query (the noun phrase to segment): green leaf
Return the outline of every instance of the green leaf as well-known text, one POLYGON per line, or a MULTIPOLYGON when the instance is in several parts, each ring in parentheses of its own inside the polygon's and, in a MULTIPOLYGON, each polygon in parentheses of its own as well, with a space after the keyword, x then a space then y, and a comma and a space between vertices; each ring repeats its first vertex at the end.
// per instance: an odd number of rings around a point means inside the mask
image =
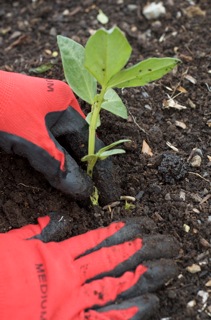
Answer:
MULTIPOLYGON (((89 112, 86 117, 86 120, 89 125, 90 125, 92 114, 92 112, 89 112)), ((97 124, 96 128, 97 128, 101 125, 100 114, 98 117, 97 124)))
POLYGON ((94 185, 94 189, 92 195, 91 194, 90 199, 93 205, 99 205, 99 194, 98 190, 94 185))
POLYGON ((96 162, 99 157, 97 154, 90 154, 92 155, 87 155, 82 158, 81 157, 81 161, 86 162, 87 161, 88 162, 92 162, 90 161, 95 162, 96 162))
POLYGON ((79 44, 71 39, 58 35, 57 38, 59 48, 63 65, 65 77, 68 83, 74 92, 82 99, 90 104, 92 104, 95 96, 97 92, 97 84, 96 80, 87 70, 84 66, 85 48, 79 44))
POLYGON ((112 155, 121 154, 125 153, 125 150, 121 149, 111 149, 113 150, 104 151, 104 152, 100 154, 99 158, 100 160, 104 160, 108 157, 112 155))
POLYGON ((109 150, 116 146, 125 142, 129 142, 132 140, 126 139, 123 139, 119 140, 110 144, 110 145, 104 147, 99 150, 98 151, 96 155, 101 155, 102 152, 109 150))
POLYGON ((119 149, 109 150, 111 149, 117 145, 121 144, 125 142, 129 142, 132 140, 126 139, 122 139, 100 149, 96 154, 92 154, 84 156, 81 160, 81 161, 86 162, 91 162, 95 164, 98 159, 100 159, 102 160, 106 158, 110 155, 116 154, 125 153, 125 150, 121 149, 119 149))
POLYGON ((152 81, 156 80, 160 78, 172 70, 180 61, 180 60, 173 58, 149 58, 129 68, 122 70, 112 77, 108 84, 108 87, 113 87, 122 88, 131 87, 142 86, 152 81))
POLYGON ((107 90, 104 96, 104 101, 101 106, 101 108, 102 108, 124 119, 127 119, 128 115, 126 106, 124 104, 119 96, 114 90, 110 88, 110 89, 107 90))
POLYGON ((127 62, 130 56, 132 50, 130 45, 124 35, 119 28, 116 27, 109 30, 102 29, 98 30, 95 34, 91 36, 87 42, 85 49, 85 66, 93 76, 97 79, 101 86, 105 86, 111 78, 113 76, 123 68, 127 62))
POLYGON ((125 200, 125 205, 124 206, 125 210, 131 210, 135 208, 136 206, 133 204, 126 201, 125 200))
POLYGON ((33 68, 29 69, 29 72, 32 73, 37 74, 41 74, 51 69, 53 69, 51 68, 55 65, 53 63, 49 62, 50 63, 43 64, 35 68, 33 68))

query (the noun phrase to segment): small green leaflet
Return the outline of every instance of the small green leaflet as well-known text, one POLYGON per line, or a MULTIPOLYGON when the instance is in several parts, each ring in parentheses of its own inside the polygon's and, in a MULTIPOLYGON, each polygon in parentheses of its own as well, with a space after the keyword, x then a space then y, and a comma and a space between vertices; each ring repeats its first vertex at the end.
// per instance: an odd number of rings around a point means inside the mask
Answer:
MULTIPOLYGON (((92 112, 89 112, 86 117, 86 120, 89 125, 90 125, 91 120, 92 112)), ((101 124, 100 116, 99 116, 97 121, 97 125, 96 128, 98 128, 101 124)))
POLYGON ((121 149, 111 149, 113 150, 104 151, 104 152, 100 154, 99 158, 100 160, 104 160, 108 157, 112 155, 121 154, 125 153, 125 150, 121 149))
POLYGON ((84 64, 84 59, 85 51, 84 47, 79 44, 71 39, 58 35, 57 38, 59 48, 62 60, 65 76, 68 83, 74 92, 82 99, 92 105, 95 96, 97 92, 97 83, 95 78, 85 69, 84 64))
POLYGON ((53 65, 54 67, 54 64, 50 62, 39 66, 38 67, 29 69, 29 72, 32 73, 36 74, 40 74, 44 73, 49 70, 52 69, 53 65))
POLYGON ((81 160, 82 161, 89 161, 96 162, 98 158, 99 159, 103 160, 107 158, 108 156, 116 154, 120 154, 125 153, 125 150, 121 149, 117 149, 109 150, 116 146, 125 142, 129 142, 132 140, 126 139, 122 139, 120 140, 119 140, 110 144, 110 145, 104 147, 99 150, 98 151, 96 154, 92 154, 84 156, 81 160))
POLYGON ((97 154, 89 154, 91 155, 87 155, 82 158, 81 157, 81 161, 86 162, 84 161, 91 162, 95 163, 99 157, 98 156, 97 154))
POLYGON ((100 149, 97 153, 97 154, 101 154, 103 152, 111 149, 117 145, 121 144, 125 142, 129 142, 132 140, 126 139, 122 139, 120 140, 119 140, 115 142, 111 143, 111 144, 100 149))
POLYGON ((99 12, 97 16, 97 20, 102 24, 107 24, 109 20, 109 19, 100 8, 99 11, 99 12))
POLYGON ((90 37, 85 47, 85 66, 90 73, 94 76, 102 87, 106 87, 108 82, 111 78, 113 76, 123 68, 127 62, 130 56, 132 50, 130 45, 124 35, 119 28, 116 27, 109 30, 102 29, 98 30, 95 34, 90 37))
POLYGON ((98 190, 94 185, 94 190, 91 196, 90 197, 91 201, 93 205, 99 205, 99 201, 98 203, 99 199, 99 195, 98 190))
POLYGON ((126 106, 124 104, 119 96, 114 90, 110 88, 110 89, 107 90, 104 96, 104 101, 101 106, 101 108, 106 110, 124 119, 127 119, 128 115, 126 106))
POLYGON ((112 87, 123 88, 141 86, 160 78, 172 70, 172 69, 181 61, 175 58, 149 58, 129 68, 122 70, 112 77, 108 84, 108 87, 112 87))

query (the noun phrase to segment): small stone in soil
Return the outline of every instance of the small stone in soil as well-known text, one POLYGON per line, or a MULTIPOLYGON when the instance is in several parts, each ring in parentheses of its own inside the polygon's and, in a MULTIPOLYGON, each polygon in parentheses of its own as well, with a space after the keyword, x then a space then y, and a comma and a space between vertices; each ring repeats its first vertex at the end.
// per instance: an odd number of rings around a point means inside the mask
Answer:
POLYGON ((191 273, 193 273, 191 274, 197 273, 201 271, 201 267, 200 266, 196 264, 192 264, 192 265, 187 267, 186 270, 191 273))

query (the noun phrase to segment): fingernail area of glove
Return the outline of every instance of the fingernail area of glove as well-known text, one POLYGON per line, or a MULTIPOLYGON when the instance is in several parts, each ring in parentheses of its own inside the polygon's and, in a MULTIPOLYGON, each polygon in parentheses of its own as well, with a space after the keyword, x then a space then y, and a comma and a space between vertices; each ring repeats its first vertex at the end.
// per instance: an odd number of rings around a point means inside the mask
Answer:
POLYGON ((89 198, 93 191, 93 183, 90 177, 86 175, 86 174, 77 164, 74 159, 71 158, 70 155, 65 152, 65 168, 66 168, 64 172, 60 170, 58 175, 57 176, 54 180, 50 180, 48 181, 52 184, 51 185, 65 193, 70 195, 73 199, 78 200, 84 200, 89 198))
POLYGON ((143 268, 143 264, 146 268, 147 266, 147 271, 139 277, 138 281, 130 288, 124 292, 120 294, 118 298, 122 299, 126 299, 134 297, 144 294, 148 293, 152 293, 163 286, 169 281, 177 276, 178 270, 176 263, 174 261, 166 259, 162 259, 158 261, 149 261, 138 266, 133 274, 138 274, 140 273, 139 269, 143 268))
POLYGON ((129 318, 132 320, 146 320, 148 319, 155 313, 159 306, 159 299, 156 295, 152 294, 146 294, 144 295, 138 296, 134 298, 121 301, 121 302, 115 304, 111 304, 107 306, 100 308, 96 308, 96 312, 102 313, 112 311, 115 313, 111 313, 118 316, 119 312, 121 315, 125 314, 125 318, 129 316, 129 313, 127 313, 127 310, 131 311, 130 310, 135 307, 136 309, 132 317, 129 318))

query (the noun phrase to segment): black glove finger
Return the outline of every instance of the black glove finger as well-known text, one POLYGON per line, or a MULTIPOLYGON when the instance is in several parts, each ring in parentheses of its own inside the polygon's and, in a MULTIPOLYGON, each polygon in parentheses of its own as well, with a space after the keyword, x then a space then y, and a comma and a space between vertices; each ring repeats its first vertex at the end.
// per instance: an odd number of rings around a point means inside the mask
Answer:
MULTIPOLYGON (((142 316, 145 316, 145 312, 147 312, 148 308, 154 311, 149 315, 151 316, 158 307, 158 299, 155 297, 147 294, 155 292, 158 289, 165 285, 165 283, 175 277, 178 273, 176 265, 172 260, 159 260, 161 261, 152 262, 148 263, 148 270, 143 273, 143 267, 145 268, 147 266, 139 265, 134 272, 127 272, 119 278, 118 277, 112 278, 104 278, 101 280, 97 280, 96 287, 100 292, 96 291, 98 295, 99 302, 95 301, 95 310, 99 311, 104 312, 111 310, 121 310, 133 306, 130 302, 139 301, 139 311, 144 311, 142 316), (113 282, 113 287, 114 289, 112 293, 110 303, 108 302, 106 306, 102 307, 98 306, 102 303, 103 296, 107 297, 109 288, 111 291, 111 283, 108 282, 113 282), (114 286, 116 282, 116 286, 120 285, 120 289, 115 287, 114 286), (142 299, 143 295, 149 299, 142 299), (146 302, 146 309, 144 309, 144 305, 146 302), (117 303, 113 304, 114 300, 117 303), (118 289, 120 293, 118 295, 118 289), (115 292, 117 294, 115 297, 115 292), (101 295, 102 297, 100 301, 101 295), (120 304, 118 303, 120 300, 120 304)), ((143 318, 138 318, 138 314, 136 312, 136 317, 126 317, 126 319, 141 319, 143 318)), ((89 286, 89 283, 84 286, 89 286)))
MULTIPOLYGON (((88 145, 89 127, 86 121, 80 115, 77 111, 70 107, 59 115, 58 117, 58 113, 52 113, 48 114, 46 118, 46 122, 47 126, 53 135, 58 141, 67 151, 80 165, 84 166, 84 164, 80 161, 83 156, 87 155, 88 151, 88 145)), ((94 169, 93 179, 98 190, 100 195, 100 201, 101 205, 107 204, 119 199, 121 193, 119 185, 120 184, 114 172, 113 165, 111 158, 108 158, 102 161, 98 161, 94 169)), ((96 136, 96 141, 95 150, 97 151, 101 148, 105 146, 103 142, 96 136)))
MULTIPOLYGON (((59 169, 56 175, 52 175, 48 177, 48 180, 52 186, 71 196, 73 199, 81 201, 89 198, 93 191, 93 183, 91 179, 80 167, 76 162, 69 154, 66 150, 62 149, 65 156, 65 170, 63 171, 59 169)), ((58 143, 56 143, 57 145, 58 147, 58 143)))
MULTIPOLYGON (((139 279, 136 283, 136 284, 131 287, 127 290, 121 293, 118 297, 118 298, 123 299, 128 299, 133 297, 137 297, 137 295, 141 295, 147 293, 152 293, 154 292, 163 286, 169 281, 174 278, 178 275, 178 268, 175 262, 169 259, 162 259, 158 261, 152 261, 144 263, 143 264, 144 266, 148 268, 148 269, 139 279)), ((136 270, 138 270, 138 266, 136 270)))
POLYGON ((51 212, 47 214, 50 218, 50 220, 46 227, 44 227, 40 233, 30 238, 27 240, 38 239, 45 243, 53 241, 58 242, 62 241, 66 239, 71 227, 71 224, 68 219, 66 219, 64 215, 60 213, 55 212, 51 212))
POLYGON ((40 147, 24 139, 14 135, 2 132, 0 134, 0 145, 6 152, 10 153, 14 153, 27 158, 33 168, 42 173, 52 186, 60 190, 65 193, 69 194, 75 199, 80 200, 87 199, 91 195, 93 186, 91 179, 88 177, 82 169, 80 169, 75 160, 55 141, 53 136, 50 136, 55 143, 57 148, 62 151, 65 155, 65 169, 63 172, 60 168, 60 162, 54 158, 46 151, 40 147))
POLYGON ((164 235, 155 235, 151 236, 138 236, 142 239, 143 247, 139 250, 127 260, 116 266, 113 270, 101 273, 101 274, 93 278, 95 279, 100 279, 104 277, 119 277, 124 273, 129 270, 134 270, 139 264, 143 264, 147 261, 156 260, 163 259, 161 258, 169 259, 174 257, 178 254, 179 250, 179 246, 177 242, 173 237, 164 235))
POLYGON ((177 254, 179 248, 178 243, 174 238, 167 236, 158 235, 148 236, 151 232, 155 232, 157 228, 153 220, 149 218, 145 217, 135 217, 128 219, 122 221, 126 224, 122 228, 116 232, 111 236, 107 238, 93 248, 86 251, 82 256, 91 253, 104 247, 109 247, 115 245, 138 238, 143 238, 143 235, 145 235, 144 238, 142 250, 142 256, 143 260, 147 260, 146 256, 150 256, 148 260, 152 260, 152 257, 155 253, 155 257, 162 257, 162 256, 167 258, 173 255, 177 254), (156 250, 157 253, 153 252, 156 250), (150 249, 152 252, 150 253, 150 249), (158 242, 161 241, 161 243, 158 242))
MULTIPOLYGON (((146 320, 151 318, 155 313, 158 309, 159 305, 159 300, 157 296, 152 294, 147 294, 145 295, 140 296, 130 299, 126 300, 100 308, 95 308, 94 310, 99 313, 103 315, 105 314, 105 319, 106 317, 106 313, 108 314, 109 311, 114 311, 111 313, 115 314, 116 318, 118 318, 118 314, 122 316, 123 312, 124 312, 127 317, 128 309, 135 308, 137 309, 136 314, 129 318, 125 318, 125 319, 130 320, 146 320)), ((89 311, 84 315, 87 315, 87 319, 89 319, 88 317, 89 311)))
MULTIPOLYGON (((135 270, 136 267, 146 261, 157 260, 164 258, 168 259, 174 257, 178 254, 179 250, 179 244, 173 237, 165 235, 151 235, 144 236, 143 234, 146 229, 151 227, 154 228, 154 223, 148 218, 144 219, 140 217, 141 218, 137 218, 131 219, 118 231, 111 236, 104 240, 96 246, 91 249, 87 250, 76 258, 81 261, 82 258, 86 262, 86 257, 97 252, 101 252, 100 249, 105 248, 109 249, 110 247, 130 241, 138 238, 141 239, 142 247, 138 250, 128 259, 123 259, 121 263, 116 264, 113 268, 108 271, 102 271, 95 276, 91 276, 90 281, 98 279, 102 279, 104 277, 119 277, 127 271, 131 270, 135 270)), ((107 250, 107 256, 101 258, 107 259, 109 261, 113 261, 112 254, 113 256, 113 250, 107 250)), ((93 255, 93 259, 90 260, 94 263, 96 255, 93 255)), ((90 270, 94 269, 90 264, 90 270)))
POLYGON ((95 185, 97 188, 99 192, 99 203, 103 206, 104 206, 113 202, 120 199, 121 194, 120 183, 119 177, 116 175, 111 158, 110 156, 108 159, 102 160, 97 161, 93 173, 93 178, 95 185))

